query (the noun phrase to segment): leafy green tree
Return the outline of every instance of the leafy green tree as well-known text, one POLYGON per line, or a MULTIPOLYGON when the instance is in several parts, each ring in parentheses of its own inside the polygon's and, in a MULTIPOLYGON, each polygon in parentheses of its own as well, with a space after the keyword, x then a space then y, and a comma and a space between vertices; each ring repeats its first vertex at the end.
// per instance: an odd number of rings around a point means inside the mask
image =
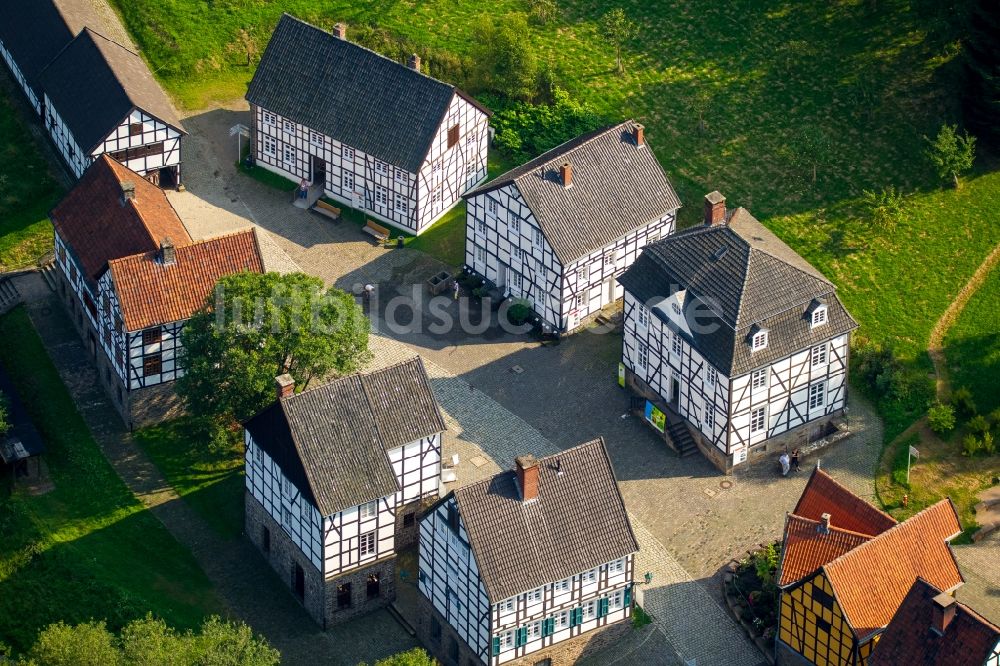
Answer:
POLYGON ((939 403, 936 403, 928 409, 928 424, 933 431, 938 434, 944 434, 955 428, 955 415, 954 410, 951 405, 939 403))
POLYGON ((963 43, 966 80, 963 92, 966 123, 995 145, 1000 145, 1000 45, 1000 14, 997 10, 996 0, 970 0, 968 26, 963 43))
POLYGON ((212 616, 202 625, 200 633, 189 637, 194 657, 190 664, 209 664, 213 666, 276 666, 280 660, 280 654, 263 639, 255 636, 246 624, 228 622, 212 616))
POLYGON ((904 195, 892 185, 878 192, 863 190, 863 201, 868 208, 873 226, 883 231, 892 232, 905 215, 904 195))
MULTIPOLYGON (((408 651, 399 653, 375 662, 375 666, 439 666, 438 662, 428 655, 426 651, 420 648, 414 648, 408 651)), ((364 662, 358 666, 367 666, 364 662)))
POLYGON ((956 189, 960 187, 959 176, 970 170, 975 158, 975 137, 971 136, 966 132, 959 136, 956 126, 944 124, 933 141, 925 137, 931 144, 926 154, 942 180, 952 180, 956 189))
POLYGON ((798 160, 811 174, 811 183, 816 184, 819 166, 827 162, 832 145, 829 135, 823 128, 815 124, 809 124, 800 130, 795 140, 796 144, 796 155, 798 160))
POLYGON ((517 161, 525 161, 575 137, 602 127, 606 121, 588 105, 579 103, 572 99, 566 91, 556 88, 552 92, 553 104, 540 104, 518 103, 495 113, 490 122, 496 131, 494 145, 517 161))
POLYGON ((9 420, 9 415, 8 411, 7 400, 4 394, 0 391, 0 437, 6 434, 12 425, 9 420))
POLYGON ((351 295, 335 288, 325 289, 321 280, 300 273, 285 275, 270 273, 262 275, 246 272, 222 277, 206 303, 186 324, 181 335, 183 349, 181 361, 186 373, 176 382, 178 391, 192 415, 245 420, 271 402, 275 376, 289 372, 300 386, 307 386, 311 380, 334 373, 345 374, 358 370, 370 357, 368 346, 370 323, 351 295))
POLYGON ((73 626, 61 622, 50 625, 42 631, 29 653, 30 658, 38 664, 46 666, 115 666, 122 663, 122 655, 116 644, 115 636, 106 628, 104 622, 92 621, 73 626))
POLYGON ((622 56, 622 48, 625 43, 635 37, 638 31, 638 25, 630 19, 624 9, 617 7, 604 14, 601 19, 601 32, 603 36, 614 44, 616 53, 616 65, 618 73, 624 73, 624 66, 622 56))
POLYGON ((531 40, 527 17, 522 13, 509 13, 500 17, 482 16, 476 28, 477 59, 481 66, 481 77, 485 87, 513 100, 530 100, 535 96, 539 67, 531 40))

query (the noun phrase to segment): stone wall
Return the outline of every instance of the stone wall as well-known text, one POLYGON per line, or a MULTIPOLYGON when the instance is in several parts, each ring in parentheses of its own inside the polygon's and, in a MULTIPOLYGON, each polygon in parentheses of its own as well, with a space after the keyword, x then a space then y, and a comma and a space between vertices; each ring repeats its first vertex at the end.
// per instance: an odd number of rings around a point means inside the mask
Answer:
POLYGON ((436 499, 428 500, 422 500, 403 505, 397 509, 395 527, 395 548, 397 552, 416 545, 419 539, 418 516, 421 511, 431 505, 436 499), (410 525, 405 525, 407 515, 412 516, 410 525))
POLYGON ((607 647, 633 629, 629 617, 613 624, 593 630, 576 637, 549 646, 516 660, 505 662, 504 666, 533 666, 542 660, 550 660, 550 666, 569 666, 607 647))
POLYGON ((395 555, 378 560, 373 563, 327 580, 325 585, 326 595, 326 627, 388 605, 395 599, 395 555), (338 598, 338 587, 345 584, 350 584, 351 602, 349 607, 339 609, 338 598), (369 599, 367 587, 369 576, 375 576, 379 579, 378 596, 369 599))
POLYGON ((443 666, 482 666, 486 664, 458 634, 425 596, 418 591, 416 595, 418 599, 418 612, 415 619, 414 628, 418 639, 443 666))

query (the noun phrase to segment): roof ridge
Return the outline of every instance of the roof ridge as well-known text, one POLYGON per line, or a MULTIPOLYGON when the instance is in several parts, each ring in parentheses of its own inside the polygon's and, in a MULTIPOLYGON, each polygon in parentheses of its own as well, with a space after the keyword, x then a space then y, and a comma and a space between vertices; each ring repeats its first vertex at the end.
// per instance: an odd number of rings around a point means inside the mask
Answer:
POLYGON ((803 497, 815 478, 820 475, 826 480, 830 482, 856 499, 862 502, 875 511, 892 520, 897 525, 901 523, 895 518, 858 495, 831 475, 817 463, 797 503, 795 508, 797 509, 803 497))
MULTIPOLYGON (((614 130, 619 128, 630 122, 634 122, 631 118, 614 125, 608 126, 601 130, 596 130, 589 136, 578 144, 566 150, 565 155, 589 145, 593 142, 614 130)), ((572 142, 572 139, 540 154, 535 160, 539 160, 546 155, 558 150, 561 147, 572 142)), ((531 171, 526 171, 523 175, 527 175, 531 171)), ((534 160, 530 160, 527 164, 534 160)), ((546 163, 544 166, 548 166, 546 163)))
MULTIPOLYGON (((254 234, 254 243, 257 250, 257 255, 261 255, 260 247, 253 227, 247 227, 240 230, 229 232, 215 236, 194 240, 190 243, 180 245, 175 247, 175 252, 179 253, 192 251, 210 243, 246 235, 252 233, 254 234)), ((157 252, 159 250, 150 250, 107 260, 109 265, 123 263, 136 260, 157 252)))
POLYGON ((81 30, 80 34, 88 32, 101 38, 108 42, 117 46, 141 59, 141 55, 127 46, 122 44, 116 40, 107 36, 100 32, 91 28, 88 24, 81 30))
POLYGON ((738 213, 743 212, 750 213, 744 207, 740 206, 735 208, 723 227, 731 232, 730 233, 744 243, 748 249, 747 259, 742 267, 743 273, 738 296, 736 313, 733 325, 734 332, 740 330, 740 324, 743 307, 745 301, 744 297, 750 272, 749 268, 753 250, 752 244, 729 226, 732 220, 738 213))
MULTIPOLYGON (((869 540, 876 538, 879 535, 872 535, 847 529, 830 523, 827 528, 830 530, 834 530, 840 533, 855 536, 863 537, 869 540)), ((820 525, 822 521, 819 521, 795 514, 794 512, 789 512, 785 515, 801 521, 809 523, 813 525, 820 525)))

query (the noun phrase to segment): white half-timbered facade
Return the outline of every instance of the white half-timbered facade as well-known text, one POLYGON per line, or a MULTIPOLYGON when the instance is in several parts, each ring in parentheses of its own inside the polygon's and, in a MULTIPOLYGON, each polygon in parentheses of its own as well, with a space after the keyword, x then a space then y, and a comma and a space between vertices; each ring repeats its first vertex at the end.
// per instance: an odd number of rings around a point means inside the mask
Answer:
POLYGON ((707 223, 649 246, 634 266, 620 280, 625 289, 622 361, 630 387, 650 399, 656 408, 666 407, 692 430, 701 449, 716 463, 727 468, 745 462, 750 451, 789 432, 802 432, 807 439, 823 436, 830 419, 843 413, 847 400, 847 376, 850 333, 857 325, 836 298, 835 287, 742 208, 727 214, 721 196, 714 192, 706 203, 707 223))
POLYGON ((252 113, 251 149, 256 164, 298 182, 303 179, 322 188, 323 194, 409 233, 420 234, 460 201, 461 195, 487 178, 488 111, 458 89, 420 73, 420 58, 412 57, 407 67, 347 41, 344 27, 339 23, 334 35, 284 14, 276 28, 247 93, 252 113))
POLYGON ((542 661, 559 649, 558 663, 570 663, 564 656, 571 653, 575 659, 602 642, 595 635, 630 617, 632 610, 633 558, 637 548, 602 439, 594 441, 546 458, 518 457, 516 470, 454 490, 421 517, 418 586, 428 610, 417 632, 444 664, 468 663, 501 664, 528 657, 542 661), (521 539, 531 539, 532 543, 516 548, 521 539))
POLYGON ((106 155, 100 157, 52 211, 56 265, 60 288, 75 321, 98 364, 101 379, 128 426, 156 420, 157 410, 147 411, 148 402, 170 403, 163 395, 149 400, 150 391, 167 385, 182 375, 180 335, 185 321, 201 306, 221 276, 246 270, 263 273, 264 264, 255 230, 194 242, 161 189, 106 155))
POLYGON ((527 301, 546 326, 555 331, 572 331, 586 318, 623 296, 617 279, 635 260, 645 245, 673 233, 679 201, 645 138, 643 126, 631 121, 572 140, 466 194, 467 203, 466 266, 495 285, 506 295, 527 301))
POLYGON ((180 183, 181 139, 184 130, 169 101, 138 54, 87 28, 80 32, 39 75, 40 87, 43 95, 42 120, 57 150, 76 177, 80 177, 89 165, 102 154, 107 154, 161 187, 173 187, 180 183))
POLYGON ((318 624, 326 626, 392 600, 394 579, 393 560, 399 548, 416 540, 416 510, 438 496, 443 432, 445 428, 419 356, 410 361, 365 375, 354 375, 295 395, 291 376, 278 377, 279 400, 245 424, 247 533, 279 572, 294 571, 288 583, 318 624))

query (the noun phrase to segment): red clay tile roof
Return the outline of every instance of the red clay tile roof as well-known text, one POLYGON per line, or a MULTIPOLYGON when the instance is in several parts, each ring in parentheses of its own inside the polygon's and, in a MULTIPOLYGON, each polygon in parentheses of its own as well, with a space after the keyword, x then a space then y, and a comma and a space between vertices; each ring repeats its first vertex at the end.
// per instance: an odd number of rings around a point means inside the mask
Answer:
POLYGON ((922 577, 940 589, 950 591, 964 582, 948 542, 962 530, 954 505, 948 499, 944 499, 825 565, 823 569, 832 586, 839 605, 856 636, 863 641, 888 624, 917 577, 922 577))
POLYGON ((84 274, 89 280, 96 281, 104 271, 110 260, 155 250, 166 236, 178 247, 189 245, 192 241, 187 231, 166 197, 164 192, 138 174, 103 154, 88 168, 79 181, 51 212, 52 223, 62 239, 69 245, 70 252, 77 258, 84 274), (135 199, 130 201, 122 201, 122 183, 127 181, 135 185, 135 199))
POLYGON ((828 531, 821 531, 820 522, 790 514, 786 518, 778 584, 780 586, 791 584, 813 573, 825 564, 837 558, 871 539, 873 535, 864 535, 842 529, 832 523, 828 531))
POLYGON ((889 515, 879 510, 853 493, 835 480, 823 470, 816 466, 792 514, 819 522, 823 513, 830 513, 831 523, 842 529, 861 534, 874 536, 880 534, 898 523, 889 515))
POLYGON ((901 663, 910 666, 951 666, 961 664, 984 665, 994 651, 1000 649, 1000 627, 993 624, 962 603, 956 603, 955 615, 941 635, 932 628, 935 603, 932 599, 942 591, 919 577, 911 588, 891 621, 876 644, 869 662, 872 666, 894 666, 901 663))
POLYGON ((158 259, 158 253, 154 251, 110 261, 109 266, 122 310, 125 326, 128 331, 136 331, 160 324, 188 319, 205 302, 219 278, 225 275, 245 271, 263 273, 264 269, 258 246, 255 232, 252 229, 176 248, 174 264, 165 266, 158 259))

